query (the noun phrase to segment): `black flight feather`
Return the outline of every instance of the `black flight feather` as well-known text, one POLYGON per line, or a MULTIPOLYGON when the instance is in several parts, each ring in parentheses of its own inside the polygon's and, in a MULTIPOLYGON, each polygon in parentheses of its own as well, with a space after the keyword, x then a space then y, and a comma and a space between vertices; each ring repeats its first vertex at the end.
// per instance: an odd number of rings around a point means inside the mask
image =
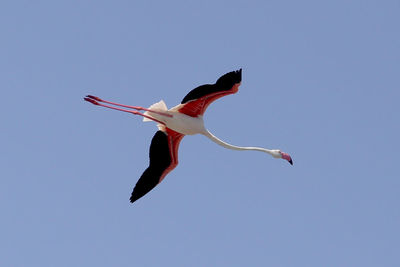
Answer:
POLYGON ((231 89, 234 85, 241 82, 242 76, 242 69, 239 70, 230 72, 220 77, 215 84, 208 84, 202 85, 194 89, 187 94, 183 99, 181 103, 182 104, 184 104, 192 100, 195 100, 205 96, 213 93, 227 91, 231 89))
POLYGON ((153 138, 151 142, 149 155, 150 159, 150 163, 148 168, 144 172, 136 184, 133 190, 130 200, 132 203, 146 194, 156 186, 159 182, 160 178, 165 170, 169 167, 171 163, 171 159, 168 142, 168 137, 166 133, 162 131, 157 131, 153 138))

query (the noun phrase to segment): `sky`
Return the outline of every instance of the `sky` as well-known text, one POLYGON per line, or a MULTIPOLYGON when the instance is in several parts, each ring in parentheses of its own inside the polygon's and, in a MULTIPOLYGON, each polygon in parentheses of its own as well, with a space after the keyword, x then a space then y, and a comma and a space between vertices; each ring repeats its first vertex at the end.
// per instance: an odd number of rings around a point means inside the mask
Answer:
POLYGON ((0 56, 1 120, 0 235, 1 265, 17 267, 78 266, 307 266, 400 266, 400 187, 398 161, 400 128, 399 119, 400 75, 400 2, 366 0, 306 1, 154 1, 150 0, 122 1, 7 1, 0 2, 0 56), (151 139, 157 129, 154 123, 143 123, 141 117, 96 107, 82 100, 85 95, 91 94, 116 102, 147 107, 163 98, 169 108, 175 106, 192 89, 202 84, 212 83, 223 74, 242 68, 244 73, 238 93, 216 100, 204 115, 205 126, 215 135, 232 144, 280 149, 292 155, 294 166, 259 152, 227 150, 199 135, 185 137, 180 145, 178 166, 155 189, 132 205, 129 201, 132 188, 148 165, 148 150, 151 139))

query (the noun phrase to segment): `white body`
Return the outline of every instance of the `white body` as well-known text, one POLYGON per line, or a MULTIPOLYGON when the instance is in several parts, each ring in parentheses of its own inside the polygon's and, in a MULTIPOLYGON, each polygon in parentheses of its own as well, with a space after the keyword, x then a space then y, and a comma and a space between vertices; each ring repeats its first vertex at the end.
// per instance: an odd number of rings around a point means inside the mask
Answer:
POLYGON ((203 116, 193 117, 178 112, 170 111, 168 113, 174 116, 172 118, 166 117, 161 121, 165 122, 167 127, 175 131, 186 135, 203 134, 207 131, 206 130, 204 126, 203 116))
MULTIPOLYGON (((166 126, 171 129, 179 133, 186 134, 184 135, 204 134, 207 132, 204 126, 203 117, 201 116, 196 117, 192 117, 182 113, 178 112, 179 105, 175 107, 168 110, 167 106, 163 100, 159 101, 148 108, 157 112, 162 112, 162 113, 171 115, 171 117, 151 112, 152 111, 146 111, 144 114, 164 123, 166 125, 160 124, 157 125, 160 130, 165 130, 165 127, 166 126)), ((143 121, 150 121, 152 120, 144 117, 143 121)))

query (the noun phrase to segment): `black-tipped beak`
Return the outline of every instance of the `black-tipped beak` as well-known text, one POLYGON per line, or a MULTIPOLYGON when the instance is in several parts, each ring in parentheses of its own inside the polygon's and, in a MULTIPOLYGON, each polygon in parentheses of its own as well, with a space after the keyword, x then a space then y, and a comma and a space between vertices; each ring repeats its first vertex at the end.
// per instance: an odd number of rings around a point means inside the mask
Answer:
POLYGON ((293 163, 292 159, 290 155, 284 152, 280 152, 283 159, 287 160, 292 166, 293 164, 293 163))

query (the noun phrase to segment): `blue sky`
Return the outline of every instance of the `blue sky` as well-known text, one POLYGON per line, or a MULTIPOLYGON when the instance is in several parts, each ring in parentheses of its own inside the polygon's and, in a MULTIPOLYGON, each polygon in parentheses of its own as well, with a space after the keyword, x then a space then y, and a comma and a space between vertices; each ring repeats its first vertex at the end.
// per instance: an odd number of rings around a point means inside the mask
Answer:
POLYGON ((399 266, 400 232, 398 151, 399 147, 399 72, 400 68, 399 1, 138 1, 3 1, 0 5, 0 86, 2 91, 1 126, 0 232, 1 263, 5 266, 306 266, 399 266), (156 128, 152 123, 143 124, 139 117, 98 108, 83 101, 83 96, 90 94, 125 104, 148 106, 162 99, 171 107, 179 103, 187 92, 201 84, 214 82, 222 74, 243 67, 243 81, 238 93, 218 100, 209 107, 204 118, 206 127, 218 137, 236 145, 279 148, 293 155, 294 166, 261 153, 226 150, 202 136, 185 137, 180 145, 179 165, 160 185, 133 205, 128 202, 132 188, 148 164, 148 147, 156 128))

